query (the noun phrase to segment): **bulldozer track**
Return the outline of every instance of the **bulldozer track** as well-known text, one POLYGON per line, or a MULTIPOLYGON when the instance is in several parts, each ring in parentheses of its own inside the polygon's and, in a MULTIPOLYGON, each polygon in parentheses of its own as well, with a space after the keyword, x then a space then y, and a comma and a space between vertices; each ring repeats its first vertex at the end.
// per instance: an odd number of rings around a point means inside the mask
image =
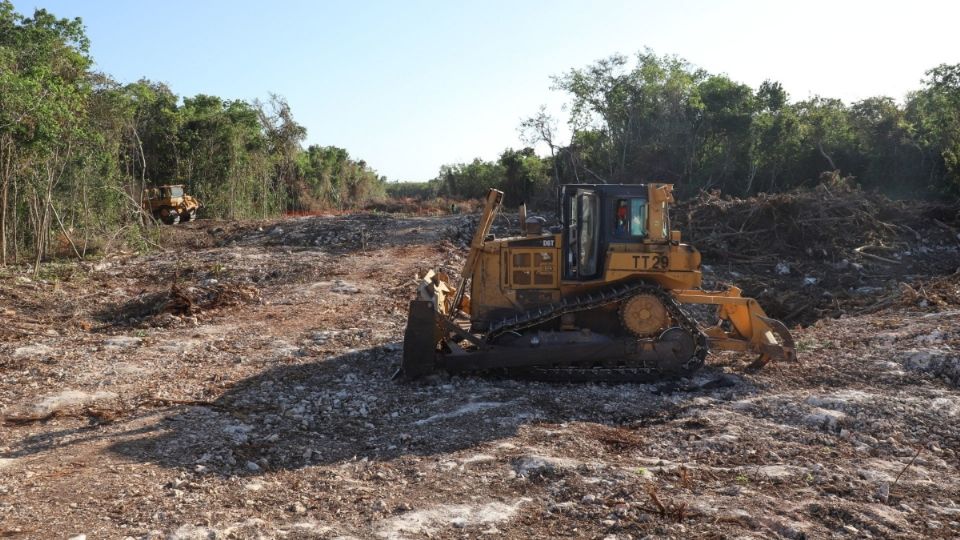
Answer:
MULTIPOLYGON (((702 366, 709 351, 707 336, 702 332, 694 319, 687 315, 673 296, 657 285, 640 282, 613 285, 587 294, 565 299, 559 302, 529 310, 493 323, 485 337, 487 343, 507 333, 518 332, 550 321, 566 314, 590 310, 623 301, 637 294, 652 294, 661 300, 675 324, 689 335, 695 345, 694 353, 684 365, 684 374, 691 374, 702 366)), ((571 364, 548 367, 520 368, 509 372, 542 380, 561 382, 642 382, 660 379, 665 373, 658 366, 630 365, 630 359, 625 359, 584 365, 571 364)), ((637 339, 652 342, 657 338, 637 339)))

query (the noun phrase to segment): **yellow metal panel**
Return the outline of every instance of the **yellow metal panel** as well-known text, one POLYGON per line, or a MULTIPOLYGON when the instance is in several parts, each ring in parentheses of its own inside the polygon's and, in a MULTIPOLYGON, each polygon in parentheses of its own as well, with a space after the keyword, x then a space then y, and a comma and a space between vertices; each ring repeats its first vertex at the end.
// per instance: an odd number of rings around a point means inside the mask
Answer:
POLYGON ((507 287, 515 289, 533 288, 540 289, 557 288, 559 281, 559 262, 560 250, 552 248, 530 247, 506 249, 507 273, 507 287))

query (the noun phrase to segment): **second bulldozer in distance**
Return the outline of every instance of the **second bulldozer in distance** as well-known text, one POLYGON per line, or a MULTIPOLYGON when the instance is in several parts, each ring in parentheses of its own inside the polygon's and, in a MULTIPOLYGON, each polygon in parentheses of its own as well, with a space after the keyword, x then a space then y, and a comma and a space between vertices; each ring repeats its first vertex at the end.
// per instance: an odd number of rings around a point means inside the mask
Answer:
POLYGON ((702 290, 701 253, 681 240, 681 233, 670 229, 668 208, 674 201, 671 184, 654 183, 631 185, 565 185, 558 188, 560 226, 544 232, 542 218, 527 218, 521 206, 521 236, 497 239, 488 234, 504 194, 491 188, 458 284, 453 285, 445 275, 430 270, 422 277, 417 300, 411 301, 400 376, 415 378, 435 372, 493 372, 557 381, 645 381, 690 375, 703 365, 709 350, 729 350, 755 354, 752 367, 759 368, 774 359, 795 359, 794 342, 784 324, 768 317, 754 299, 742 297, 737 287, 719 291, 702 290), (700 325, 683 307, 692 304, 716 305, 716 324, 700 325))
POLYGON ((168 225, 172 225, 182 222, 186 222, 196 219, 197 212, 202 205, 197 199, 185 193, 183 185, 163 185, 145 190, 143 198, 143 207, 156 219, 168 225))

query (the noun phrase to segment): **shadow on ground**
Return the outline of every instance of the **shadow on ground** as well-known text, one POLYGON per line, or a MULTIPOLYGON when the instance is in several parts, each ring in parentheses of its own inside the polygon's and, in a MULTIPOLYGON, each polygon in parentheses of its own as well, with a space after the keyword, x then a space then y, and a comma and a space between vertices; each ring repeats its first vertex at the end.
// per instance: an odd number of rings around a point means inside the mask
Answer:
POLYGON ((756 392, 758 388, 740 377, 707 368, 693 381, 655 385, 551 384, 525 381, 437 376, 423 381, 401 383, 389 380, 400 359, 397 343, 300 365, 280 366, 243 381, 209 406, 178 408, 153 425, 112 445, 110 450, 131 460, 154 462, 167 467, 204 470, 225 475, 257 474, 267 470, 294 469, 316 464, 333 464, 353 459, 387 460, 406 455, 432 455, 453 452, 513 436, 525 425, 534 423, 593 422, 611 425, 649 425, 675 418, 698 396, 735 393, 739 396, 756 392))

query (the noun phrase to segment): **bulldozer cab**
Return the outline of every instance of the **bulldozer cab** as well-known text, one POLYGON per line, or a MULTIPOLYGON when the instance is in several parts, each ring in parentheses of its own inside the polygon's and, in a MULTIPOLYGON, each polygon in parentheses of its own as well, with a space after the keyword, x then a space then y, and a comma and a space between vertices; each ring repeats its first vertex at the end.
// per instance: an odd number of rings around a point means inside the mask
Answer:
POLYGON ((162 186, 158 188, 159 194, 159 198, 170 199, 182 198, 184 195, 184 190, 182 185, 170 185, 166 186, 162 186))
POLYGON ((148 188, 144 190, 144 200, 155 203, 162 200, 180 199, 184 197, 185 193, 183 185, 163 185, 163 186, 148 188))
POLYGON ((564 280, 588 281, 600 278, 603 274, 604 257, 611 243, 625 244, 661 241, 665 238, 668 225, 665 219, 660 220, 662 230, 659 235, 649 235, 649 187, 645 185, 615 185, 593 184, 589 185, 561 185, 559 199, 561 206, 560 212, 564 243, 564 280))

